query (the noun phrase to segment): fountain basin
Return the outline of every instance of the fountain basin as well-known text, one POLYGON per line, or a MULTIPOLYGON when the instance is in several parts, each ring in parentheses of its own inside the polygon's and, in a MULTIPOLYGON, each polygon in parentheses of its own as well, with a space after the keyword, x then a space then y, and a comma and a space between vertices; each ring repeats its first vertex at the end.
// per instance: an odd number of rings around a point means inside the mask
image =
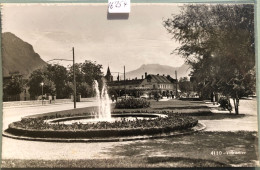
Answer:
POLYGON ((172 134, 176 134, 183 133, 183 130, 188 131, 193 131, 192 128, 198 125, 198 120, 194 119, 194 118, 179 114, 170 115, 146 113, 124 113, 120 114, 113 114, 112 118, 118 119, 119 117, 123 121, 113 121, 115 122, 101 121, 93 122, 91 121, 84 124, 82 123, 77 123, 65 124, 60 122, 64 122, 74 120, 81 121, 85 119, 89 120, 93 119, 93 116, 75 116, 59 118, 52 119, 44 117, 32 118, 25 118, 20 121, 11 123, 8 129, 4 131, 4 136, 20 139, 32 140, 53 141, 111 141, 111 139, 115 140, 128 139, 141 139, 147 138, 171 136, 172 134), (127 120, 129 117, 135 120, 127 120))
POLYGON ((74 123, 88 124, 91 123, 108 122, 112 123, 118 121, 129 121, 142 120, 146 119, 147 120, 153 120, 159 117, 163 117, 164 118, 168 116, 164 114, 154 114, 136 113, 129 113, 127 114, 113 114, 112 113, 111 118, 94 118, 96 117, 91 115, 87 116, 80 116, 68 117, 52 119, 46 120, 46 123, 55 124, 59 123, 63 124, 70 125, 74 123))

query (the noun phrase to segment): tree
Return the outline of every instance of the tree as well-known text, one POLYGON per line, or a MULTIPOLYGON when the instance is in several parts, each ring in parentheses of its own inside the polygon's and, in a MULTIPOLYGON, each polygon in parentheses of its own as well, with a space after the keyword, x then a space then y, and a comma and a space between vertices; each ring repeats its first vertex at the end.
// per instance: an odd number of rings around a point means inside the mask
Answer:
MULTIPOLYGON (((94 80, 97 80, 99 84, 100 89, 100 91, 103 84, 103 79, 102 81, 103 74, 101 70, 102 69, 102 65, 98 64, 95 62, 89 61, 87 60, 83 63, 79 63, 75 64, 76 85, 76 90, 78 95, 79 93, 83 96, 81 97, 89 97, 94 95, 93 88, 93 84, 94 80)), ((69 66, 69 81, 72 82, 73 82, 73 67, 71 66, 69 66)))
POLYGON ((65 86, 68 81, 68 72, 66 68, 66 67, 56 64, 52 65, 48 64, 45 71, 46 77, 54 83, 56 89, 55 91, 57 98, 63 98, 67 97, 67 94, 65 92, 65 86))
POLYGON ((189 94, 193 89, 192 88, 192 84, 189 80, 188 82, 188 78, 186 77, 181 77, 179 80, 179 87, 182 93, 183 92, 188 93, 189 96, 189 94))
POLYGON ((39 84, 44 81, 44 93, 49 93, 58 97, 56 98, 63 98, 68 97, 68 93, 66 92, 67 88, 68 78, 68 73, 67 69, 63 66, 56 64, 52 65, 48 63, 45 67, 38 69, 31 73, 28 84, 30 94, 33 96, 41 95, 41 89, 39 92, 39 84))
POLYGON ((38 69, 32 72, 29 78, 29 80, 27 84, 29 88, 29 92, 32 97, 34 97, 42 95, 42 88, 41 84, 42 82, 44 83, 43 88, 44 94, 47 93, 54 95, 56 92, 56 88, 54 82, 47 77, 48 73, 45 71, 48 69, 44 68, 40 68, 42 69, 38 69))
POLYGON ((233 98, 236 114, 238 114, 239 98, 242 96, 255 91, 255 77, 254 73, 255 65, 255 54, 254 31, 254 6, 249 4, 244 5, 187 5, 183 7, 181 13, 170 18, 164 21, 164 25, 168 32, 173 34, 173 38, 180 42, 181 46, 174 51, 183 56, 188 64, 192 66, 193 70, 191 74, 195 79, 202 92, 205 91, 217 91, 233 98))
POLYGON ((4 88, 3 89, 4 93, 6 93, 8 95, 16 95, 20 94, 23 90, 23 86, 22 77, 14 76, 13 75, 12 79, 4 84, 4 88))

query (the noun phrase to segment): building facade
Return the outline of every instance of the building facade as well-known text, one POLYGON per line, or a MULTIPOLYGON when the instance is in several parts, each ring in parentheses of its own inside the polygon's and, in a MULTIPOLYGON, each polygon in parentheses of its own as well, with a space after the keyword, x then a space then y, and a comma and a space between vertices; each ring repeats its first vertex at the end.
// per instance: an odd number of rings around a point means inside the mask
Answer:
MULTIPOLYGON (((148 94, 150 96, 156 94, 154 93, 158 93, 164 96, 176 96, 178 86, 177 82, 178 83, 176 79, 174 79, 168 75, 166 76, 157 74, 157 75, 145 73, 145 77, 141 79, 137 79, 137 78, 130 80, 127 79, 125 80, 109 81, 112 79, 107 79, 108 75, 108 73, 105 77, 107 80, 107 85, 111 92, 112 90, 116 95, 121 96, 125 94, 136 97, 139 97, 144 94, 148 94)), ((111 74, 110 71, 109 69, 109 73, 111 74)))

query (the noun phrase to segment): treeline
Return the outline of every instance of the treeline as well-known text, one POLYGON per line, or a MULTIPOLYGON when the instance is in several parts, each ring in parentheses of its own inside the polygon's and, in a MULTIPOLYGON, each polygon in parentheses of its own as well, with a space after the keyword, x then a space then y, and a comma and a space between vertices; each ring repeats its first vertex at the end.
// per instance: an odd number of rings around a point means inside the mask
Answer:
MULTIPOLYGON (((74 85, 73 84, 73 66, 71 65, 65 67, 61 65, 55 64, 48 64, 42 68, 36 70, 32 72, 27 80, 20 76, 14 75, 10 81, 4 82, 4 93, 7 95, 19 95, 27 86, 30 94, 30 99, 35 99, 42 94, 42 87, 44 94, 48 94, 56 97, 57 99, 68 98, 73 94, 74 85)), ((81 95, 83 97, 91 97, 95 95, 93 88, 93 81, 97 80, 101 85, 102 83, 101 77, 102 79, 103 74, 101 70, 102 69, 102 65, 96 63, 91 61, 86 60, 84 63, 75 63, 76 91, 77 95, 81 95)))

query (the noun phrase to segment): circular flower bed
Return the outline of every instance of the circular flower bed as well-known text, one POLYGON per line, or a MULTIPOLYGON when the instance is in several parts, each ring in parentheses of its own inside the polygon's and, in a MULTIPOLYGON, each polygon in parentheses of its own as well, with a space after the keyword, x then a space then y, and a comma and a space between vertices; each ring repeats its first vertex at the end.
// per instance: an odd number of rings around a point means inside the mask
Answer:
POLYGON ((181 114, 169 114, 168 117, 159 117, 155 119, 137 119, 132 121, 130 120, 122 119, 121 121, 109 122, 101 122, 85 124, 79 123, 68 124, 52 123, 47 123, 47 120, 51 117, 24 118, 20 121, 16 122, 10 124, 6 132, 18 136, 24 136, 42 138, 83 138, 106 137, 131 136, 144 135, 150 135, 162 133, 166 133, 171 132, 177 130, 181 130, 193 127, 198 124, 198 120, 181 114))

